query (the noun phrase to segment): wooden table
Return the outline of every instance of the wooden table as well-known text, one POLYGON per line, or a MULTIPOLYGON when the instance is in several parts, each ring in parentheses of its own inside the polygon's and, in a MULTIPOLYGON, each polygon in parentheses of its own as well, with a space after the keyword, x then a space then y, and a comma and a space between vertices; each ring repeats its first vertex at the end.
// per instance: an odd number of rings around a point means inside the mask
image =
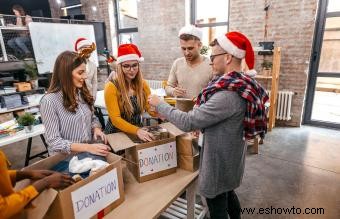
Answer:
POLYGON ((138 183, 134 178, 128 176, 128 181, 124 183, 125 197, 125 201, 119 206, 103 218, 109 219, 113 218, 122 219, 120 218, 129 219, 134 219, 141 218, 146 219, 159 217, 162 212, 178 197, 186 190, 188 205, 187 210, 188 208, 187 218, 193 219, 194 217, 195 191, 197 186, 198 172, 189 172, 178 168, 176 173, 163 177, 142 183, 138 183))

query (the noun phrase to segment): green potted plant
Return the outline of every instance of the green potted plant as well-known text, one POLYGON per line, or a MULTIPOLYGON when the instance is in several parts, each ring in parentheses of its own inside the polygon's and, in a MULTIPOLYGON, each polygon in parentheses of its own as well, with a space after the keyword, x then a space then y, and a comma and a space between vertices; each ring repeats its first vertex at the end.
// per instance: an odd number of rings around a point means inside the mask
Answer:
POLYGON ((272 67, 273 63, 270 61, 266 60, 265 59, 261 65, 263 74, 264 75, 271 75, 272 67))
POLYGON ((38 87, 38 71, 37 66, 35 62, 31 63, 27 62, 24 62, 24 66, 26 74, 29 76, 29 80, 32 86, 32 89, 37 89, 38 87))
POLYGON ((204 45, 203 45, 200 50, 200 54, 203 55, 208 55, 208 53, 209 47, 204 45))
POLYGON ((33 131, 33 125, 35 121, 35 117, 30 113, 24 113, 24 114, 18 117, 17 121, 19 125, 24 126, 25 131, 28 133, 33 131))

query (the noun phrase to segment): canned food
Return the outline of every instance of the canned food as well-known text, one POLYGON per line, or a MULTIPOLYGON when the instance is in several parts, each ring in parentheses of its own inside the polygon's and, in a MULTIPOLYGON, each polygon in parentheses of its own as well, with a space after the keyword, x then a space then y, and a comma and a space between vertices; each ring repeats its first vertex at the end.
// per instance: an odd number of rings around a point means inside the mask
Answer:
POLYGON ((160 135, 160 139, 165 139, 169 138, 169 131, 168 133, 167 129, 161 128, 160 130, 159 128, 160 135))

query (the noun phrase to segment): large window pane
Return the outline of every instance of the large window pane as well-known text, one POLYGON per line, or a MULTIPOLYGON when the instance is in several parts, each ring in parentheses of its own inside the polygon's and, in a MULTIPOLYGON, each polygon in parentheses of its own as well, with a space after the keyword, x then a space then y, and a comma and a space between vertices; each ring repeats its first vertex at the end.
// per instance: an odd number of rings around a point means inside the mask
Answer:
POLYGON ((320 60, 319 67, 319 72, 339 72, 340 74, 340 61, 339 63, 340 57, 340 17, 331 17, 326 20, 324 36, 322 47, 320 60))
POLYGON ((137 0, 120 0, 118 1, 119 17, 119 29, 128 28, 132 28, 137 27, 137 0))
POLYGON ((338 0, 329 0, 328 5, 327 12, 333 12, 340 11, 340 1, 338 0))
POLYGON ((135 33, 123 33, 119 35, 120 40, 119 44, 130 43, 132 43, 138 45, 139 43, 139 37, 138 32, 133 32, 135 33))
POLYGON ((229 13, 229 0, 208 0, 210 1, 204 0, 196 0, 196 5, 197 9, 196 14, 196 19, 195 23, 201 23, 199 24, 205 23, 226 22, 228 21, 229 13))
POLYGON ((203 33, 202 44, 206 46, 209 46, 210 42, 214 40, 217 36, 224 34, 227 32, 228 32, 228 26, 216 26, 214 27, 205 27, 201 28, 201 29, 203 33))
POLYGON ((324 121, 334 123, 340 123, 340 110, 339 112, 340 106, 340 78, 317 77, 317 81, 316 88, 313 105, 312 116, 312 120, 324 121))

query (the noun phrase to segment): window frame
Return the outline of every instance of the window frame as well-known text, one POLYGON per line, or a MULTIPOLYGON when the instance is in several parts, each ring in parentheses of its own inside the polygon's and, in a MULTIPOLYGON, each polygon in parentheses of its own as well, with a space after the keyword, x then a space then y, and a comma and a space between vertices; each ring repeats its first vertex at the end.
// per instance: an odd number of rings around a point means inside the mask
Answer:
POLYGON ((197 19, 197 0, 191 0, 190 18, 190 22, 191 24, 196 26, 197 27, 210 27, 223 26, 227 26, 228 31, 229 30, 229 26, 230 12, 230 0, 225 0, 228 1, 228 20, 223 22, 205 23, 199 23, 201 24, 196 23, 197 19))
MULTIPOLYGON (((116 26, 117 38, 117 45, 120 45, 121 38, 121 34, 132 33, 138 33, 138 27, 121 28, 120 25, 119 21, 120 17, 119 10, 119 0, 116 0, 114 1, 115 5, 115 15, 114 13, 116 26)), ((138 21, 138 16, 137 19, 138 21)))

